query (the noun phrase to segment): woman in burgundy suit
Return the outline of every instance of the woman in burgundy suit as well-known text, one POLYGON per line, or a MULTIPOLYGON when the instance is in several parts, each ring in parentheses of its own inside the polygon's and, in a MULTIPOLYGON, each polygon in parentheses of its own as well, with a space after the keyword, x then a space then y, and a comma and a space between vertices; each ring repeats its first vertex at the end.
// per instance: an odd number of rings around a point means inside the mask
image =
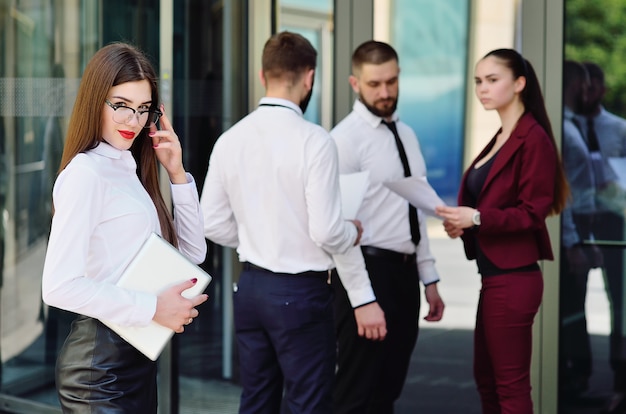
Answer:
POLYGON ((444 227, 449 237, 462 237, 467 258, 476 260, 482 280, 474 338, 474 375, 481 400, 484 414, 528 414, 533 412, 531 396, 530 372, 532 341, 532 324, 542 299, 543 281, 538 261, 554 259, 545 222, 547 216, 559 213, 567 202, 568 187, 537 78, 531 64, 512 49, 498 49, 489 53, 477 63, 475 70, 475 92, 485 109, 498 111, 502 126, 464 174, 458 197, 458 207, 438 207, 437 212, 444 220, 444 227))

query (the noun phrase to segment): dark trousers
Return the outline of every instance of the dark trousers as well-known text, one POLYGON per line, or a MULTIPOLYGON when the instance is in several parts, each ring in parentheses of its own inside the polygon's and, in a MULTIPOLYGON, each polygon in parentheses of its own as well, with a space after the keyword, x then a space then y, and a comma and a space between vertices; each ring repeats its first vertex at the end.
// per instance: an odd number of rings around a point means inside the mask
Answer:
MULTIPOLYGON (((605 284, 610 305, 611 317, 610 350, 610 363, 614 373, 614 391, 626 391, 626 354, 623 350, 626 345, 626 340, 623 326, 624 320, 623 310, 624 298, 623 288, 624 268, 623 257, 624 251, 622 247, 601 247, 604 263, 605 284)), ((623 216, 609 212, 595 214, 594 229, 595 237, 600 240, 619 241, 624 241, 624 220, 623 216)))
POLYGON ((531 397, 530 369, 532 349, 532 324, 542 299, 543 283, 541 271, 513 273, 483 277, 478 307, 474 341, 474 375, 481 401, 483 414, 532 414, 533 408, 531 397))
POLYGON ((333 298, 332 288, 327 284, 327 277, 296 275, 279 274, 256 269, 249 269, 242 272, 234 298, 234 318, 240 365, 240 380, 242 387, 240 413, 275 414, 280 412, 283 398, 289 412, 296 414, 310 413, 325 414, 331 413, 332 387, 336 356, 332 306, 333 298))
POLYGON ((385 314, 388 333, 385 341, 372 341, 358 336, 354 312, 348 300, 346 292, 336 274, 332 275, 335 292, 335 319, 338 347, 338 365, 333 396, 334 414, 356 413, 387 414, 392 413, 395 400, 400 396, 408 370, 411 357, 417 338, 420 301, 419 278, 415 260, 406 263, 390 261, 386 259, 364 255, 367 268, 377 300, 385 314))
MULTIPOLYGON (((585 310, 587 287, 587 274, 590 269, 571 269, 567 260, 565 249, 561 249, 560 312, 561 316, 559 345, 560 349, 559 380, 560 389, 568 396, 574 396, 586 390, 589 378, 592 372, 592 353, 590 339, 587 328, 587 322, 585 310)), ((591 259, 590 254, 586 255, 591 259)))
MULTIPOLYGON (((588 266, 581 268, 577 262, 573 264, 569 262, 566 248, 562 248, 560 258, 561 279, 560 286, 560 329, 559 352, 559 388, 562 393, 562 397, 576 397, 588 388, 588 380, 592 372, 592 354, 590 337, 588 333, 585 304, 587 291, 588 273, 596 261, 591 246, 585 245, 576 248, 584 254, 588 262, 588 266)), ((593 220, 590 215, 580 215, 574 214, 574 221, 581 240, 591 239, 591 224, 593 220)))

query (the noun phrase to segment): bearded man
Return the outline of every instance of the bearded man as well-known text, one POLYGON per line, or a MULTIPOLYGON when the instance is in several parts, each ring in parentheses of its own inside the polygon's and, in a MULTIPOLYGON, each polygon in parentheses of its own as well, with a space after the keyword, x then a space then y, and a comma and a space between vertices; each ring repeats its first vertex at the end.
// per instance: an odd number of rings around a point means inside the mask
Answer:
POLYGON ((352 57, 352 74, 349 79, 351 87, 358 96, 351 113, 330 131, 338 149, 340 174, 368 171, 370 182, 357 216, 365 229, 361 239, 361 250, 378 305, 383 309, 387 331, 363 336, 357 333, 359 310, 350 301, 350 289, 346 290, 341 282, 353 268, 345 268, 338 260, 337 270, 341 279, 335 283, 335 323, 338 342, 338 361, 333 398, 333 413, 393 413, 393 407, 403 388, 413 350, 417 340, 420 303, 420 280, 424 286, 429 311, 424 320, 438 322, 443 316, 444 304, 436 288, 439 277, 434 265, 435 261, 430 251, 425 221, 420 212, 406 200, 384 186, 383 182, 400 180, 407 176, 426 176, 426 167, 416 135, 409 126, 399 121, 396 111, 399 88, 399 66, 397 53, 389 44, 368 40, 356 49, 352 57))

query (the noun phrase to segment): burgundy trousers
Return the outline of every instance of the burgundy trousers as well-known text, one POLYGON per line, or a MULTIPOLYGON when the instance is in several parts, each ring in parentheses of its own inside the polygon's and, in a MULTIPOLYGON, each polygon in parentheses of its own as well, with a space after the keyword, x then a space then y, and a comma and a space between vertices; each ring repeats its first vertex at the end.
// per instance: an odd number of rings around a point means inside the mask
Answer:
POLYGON ((541 302, 543 291, 543 279, 540 270, 483 277, 478 307, 474 339, 474 376, 481 401, 483 414, 532 414, 533 410, 531 395, 530 370, 532 347, 532 324, 541 302))

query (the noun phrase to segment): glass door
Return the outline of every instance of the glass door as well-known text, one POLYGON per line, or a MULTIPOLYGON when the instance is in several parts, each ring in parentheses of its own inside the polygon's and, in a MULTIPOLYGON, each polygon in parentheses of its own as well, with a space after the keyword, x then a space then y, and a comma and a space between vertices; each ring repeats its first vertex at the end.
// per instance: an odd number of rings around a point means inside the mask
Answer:
MULTIPOLYGON (((183 147, 184 164, 195 179, 199 193, 202 189, 212 148, 220 134, 247 113, 247 25, 243 24, 247 17, 247 1, 183 0, 173 2, 173 53, 172 92, 173 122, 183 147)), ((207 291, 210 300, 199 307, 200 315, 183 335, 176 335, 172 343, 173 372, 177 373, 172 384, 172 412, 234 413, 238 411, 240 388, 237 383, 238 368, 234 342, 231 304, 233 279, 238 274, 233 252, 208 241, 208 256, 202 267, 214 277, 207 291)))

